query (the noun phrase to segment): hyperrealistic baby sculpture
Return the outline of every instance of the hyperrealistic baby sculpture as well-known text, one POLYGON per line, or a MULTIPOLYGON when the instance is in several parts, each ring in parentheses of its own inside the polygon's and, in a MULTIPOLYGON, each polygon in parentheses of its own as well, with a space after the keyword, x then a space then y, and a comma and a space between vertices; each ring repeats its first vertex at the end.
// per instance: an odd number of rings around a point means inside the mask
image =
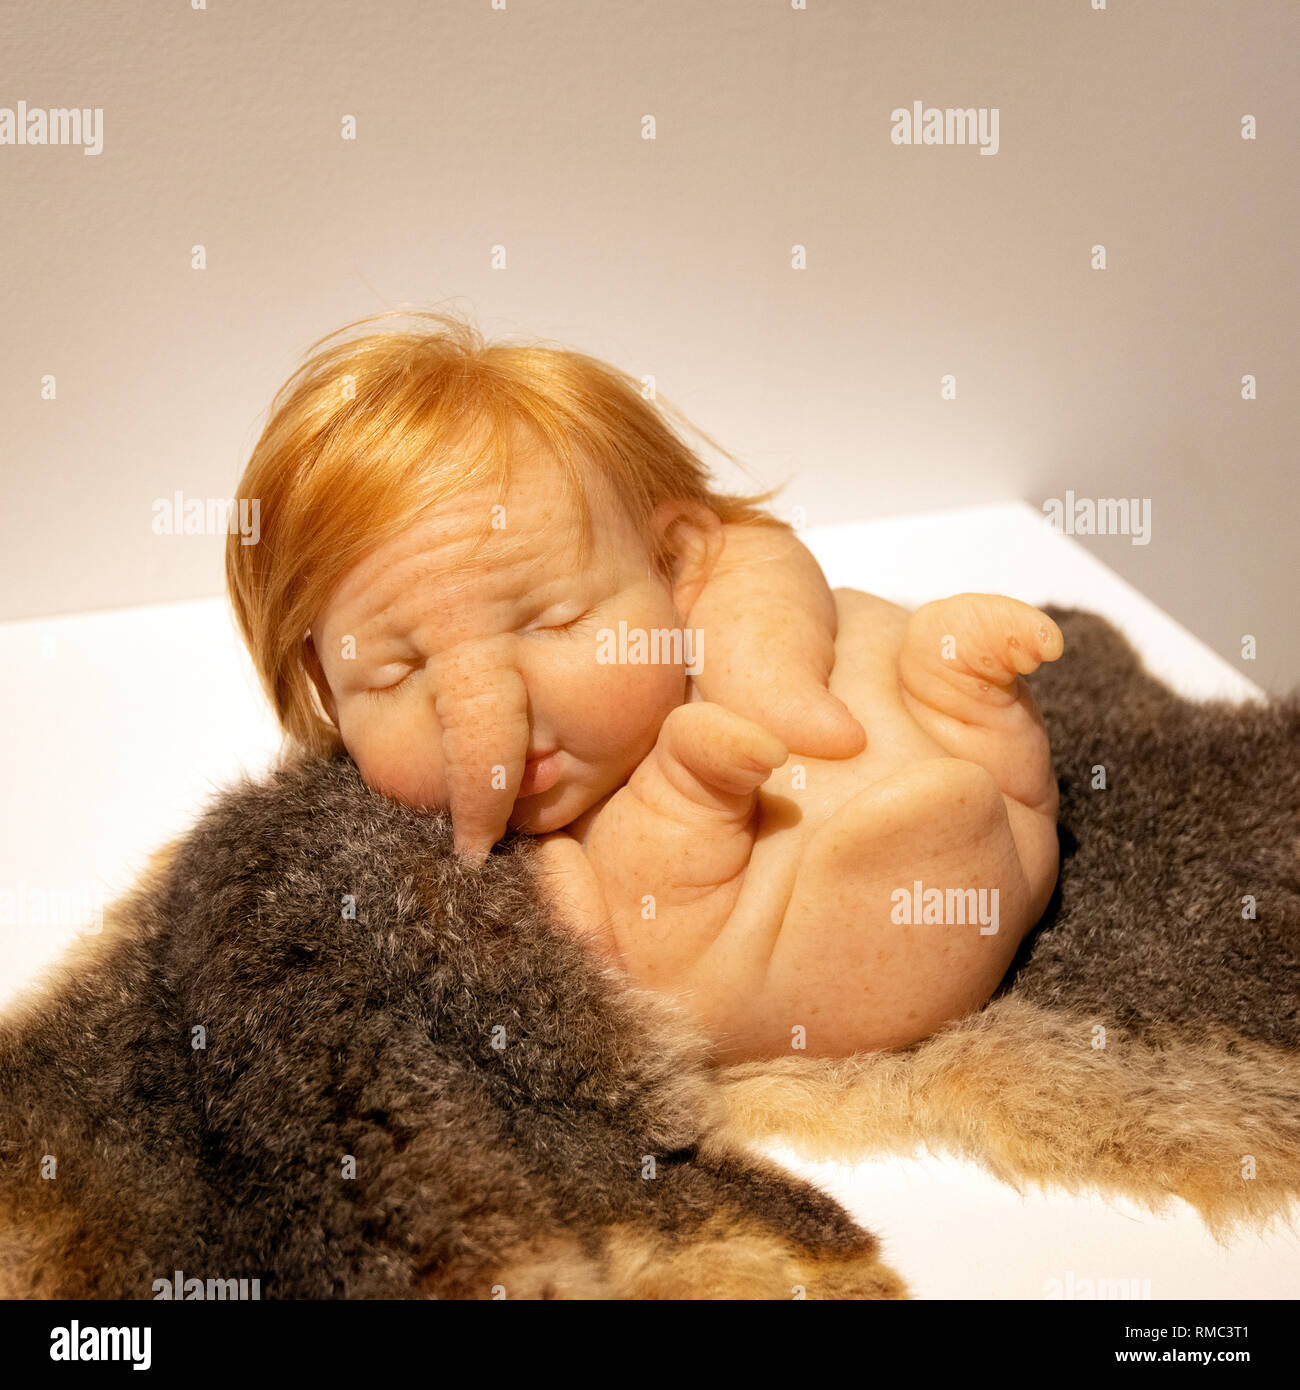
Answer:
POLYGON ((830 590, 808 550, 749 501, 710 493, 705 471, 629 380, 591 359, 553 349, 483 345, 471 328, 439 318, 440 332, 377 335, 321 353, 284 390, 239 492, 261 499, 262 543, 227 550, 233 602, 267 689, 294 742, 311 750, 344 744, 370 786, 418 809, 450 808, 462 851, 480 859, 508 826, 538 835, 542 877, 562 923, 638 984, 676 997, 711 1038, 718 1061, 908 1045, 987 1001, 1051 895, 1057 872, 1057 792, 1044 728, 1022 677, 1062 652, 1061 633, 1044 613, 1010 598, 966 593, 909 612, 854 589, 830 590))

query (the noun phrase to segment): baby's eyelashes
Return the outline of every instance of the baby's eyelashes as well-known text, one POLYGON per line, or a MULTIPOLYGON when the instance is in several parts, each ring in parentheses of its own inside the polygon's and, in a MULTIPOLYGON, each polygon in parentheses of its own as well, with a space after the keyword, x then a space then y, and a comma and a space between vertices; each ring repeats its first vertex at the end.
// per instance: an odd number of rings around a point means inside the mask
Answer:
POLYGON ((527 633, 536 632, 553 632, 569 630, 577 626, 592 615, 593 610, 583 603, 577 602, 570 602, 553 606, 545 611, 520 631, 527 633))
POLYGON ((538 630, 547 633, 558 633, 579 631, 584 628, 593 615, 589 613, 584 613, 564 623, 555 624, 544 627, 538 630))
POLYGON ((387 697, 407 687, 408 681, 407 677, 394 683, 386 686, 366 688, 363 693, 367 698, 376 699, 387 697))
POLYGON ((408 678, 404 677, 400 680, 387 686, 369 687, 363 693, 369 698, 378 698, 390 695, 403 688, 407 683, 408 678))
POLYGON ((423 668, 422 664, 407 665, 386 667, 377 672, 364 691, 368 695, 383 695, 392 693, 405 686, 413 675, 423 668))

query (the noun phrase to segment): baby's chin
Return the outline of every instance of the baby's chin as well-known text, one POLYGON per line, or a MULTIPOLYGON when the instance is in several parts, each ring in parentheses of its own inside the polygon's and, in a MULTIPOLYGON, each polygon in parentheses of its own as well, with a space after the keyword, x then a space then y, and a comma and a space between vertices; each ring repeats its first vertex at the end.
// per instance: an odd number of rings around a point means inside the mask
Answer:
POLYGON ((568 782, 561 782, 544 793, 517 800, 508 822, 510 828, 532 834, 545 834, 562 828, 573 822, 601 798, 587 788, 568 782))

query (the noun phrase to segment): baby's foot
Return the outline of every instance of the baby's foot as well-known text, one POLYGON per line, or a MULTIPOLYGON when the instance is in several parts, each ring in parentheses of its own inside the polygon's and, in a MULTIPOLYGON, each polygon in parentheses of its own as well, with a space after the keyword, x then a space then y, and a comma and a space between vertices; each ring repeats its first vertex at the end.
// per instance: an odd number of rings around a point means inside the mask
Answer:
POLYGON ((1042 611, 1015 599, 996 595, 962 594, 924 605, 912 614, 900 658, 900 676, 905 689, 916 699, 941 713, 970 722, 979 722, 987 712, 1014 704, 1020 696, 1019 678, 1062 655, 1063 639, 1058 626, 1042 611))
POLYGON ((1054 821, 1058 798, 1045 727, 1023 675, 1061 654, 1064 641, 1055 623, 1037 608, 1003 596, 964 594, 923 606, 910 616, 897 667, 903 702, 918 724, 951 756, 975 763, 991 773, 1005 795, 1054 821))

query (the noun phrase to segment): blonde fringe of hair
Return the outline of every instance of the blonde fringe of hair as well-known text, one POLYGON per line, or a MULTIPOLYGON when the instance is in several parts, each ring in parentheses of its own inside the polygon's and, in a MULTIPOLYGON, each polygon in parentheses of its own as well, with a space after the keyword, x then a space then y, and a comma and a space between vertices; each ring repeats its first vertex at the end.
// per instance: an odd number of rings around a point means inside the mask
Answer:
MULTIPOLYGON (((662 398, 651 404, 635 377, 585 354, 546 342, 487 342, 471 321, 452 311, 399 309, 360 318, 318 340, 279 392, 238 487, 238 498, 259 501, 260 540, 251 546, 232 534, 226 548, 226 584, 236 621, 288 743, 282 760, 336 752, 341 739, 321 706, 303 659, 310 625, 342 578, 361 558, 444 502, 480 484, 493 484, 503 500, 511 480, 511 435, 522 428, 557 461, 577 506, 584 550, 592 540, 591 483, 601 477, 647 539, 654 510, 662 501, 684 500, 709 506, 724 524, 783 524, 762 509, 783 485, 743 497, 715 491, 707 467, 667 422, 673 419, 743 471, 747 467, 662 398), (416 327, 343 336, 395 317, 416 320, 416 327)), ((662 568, 667 558, 652 546, 652 560, 662 568)))

